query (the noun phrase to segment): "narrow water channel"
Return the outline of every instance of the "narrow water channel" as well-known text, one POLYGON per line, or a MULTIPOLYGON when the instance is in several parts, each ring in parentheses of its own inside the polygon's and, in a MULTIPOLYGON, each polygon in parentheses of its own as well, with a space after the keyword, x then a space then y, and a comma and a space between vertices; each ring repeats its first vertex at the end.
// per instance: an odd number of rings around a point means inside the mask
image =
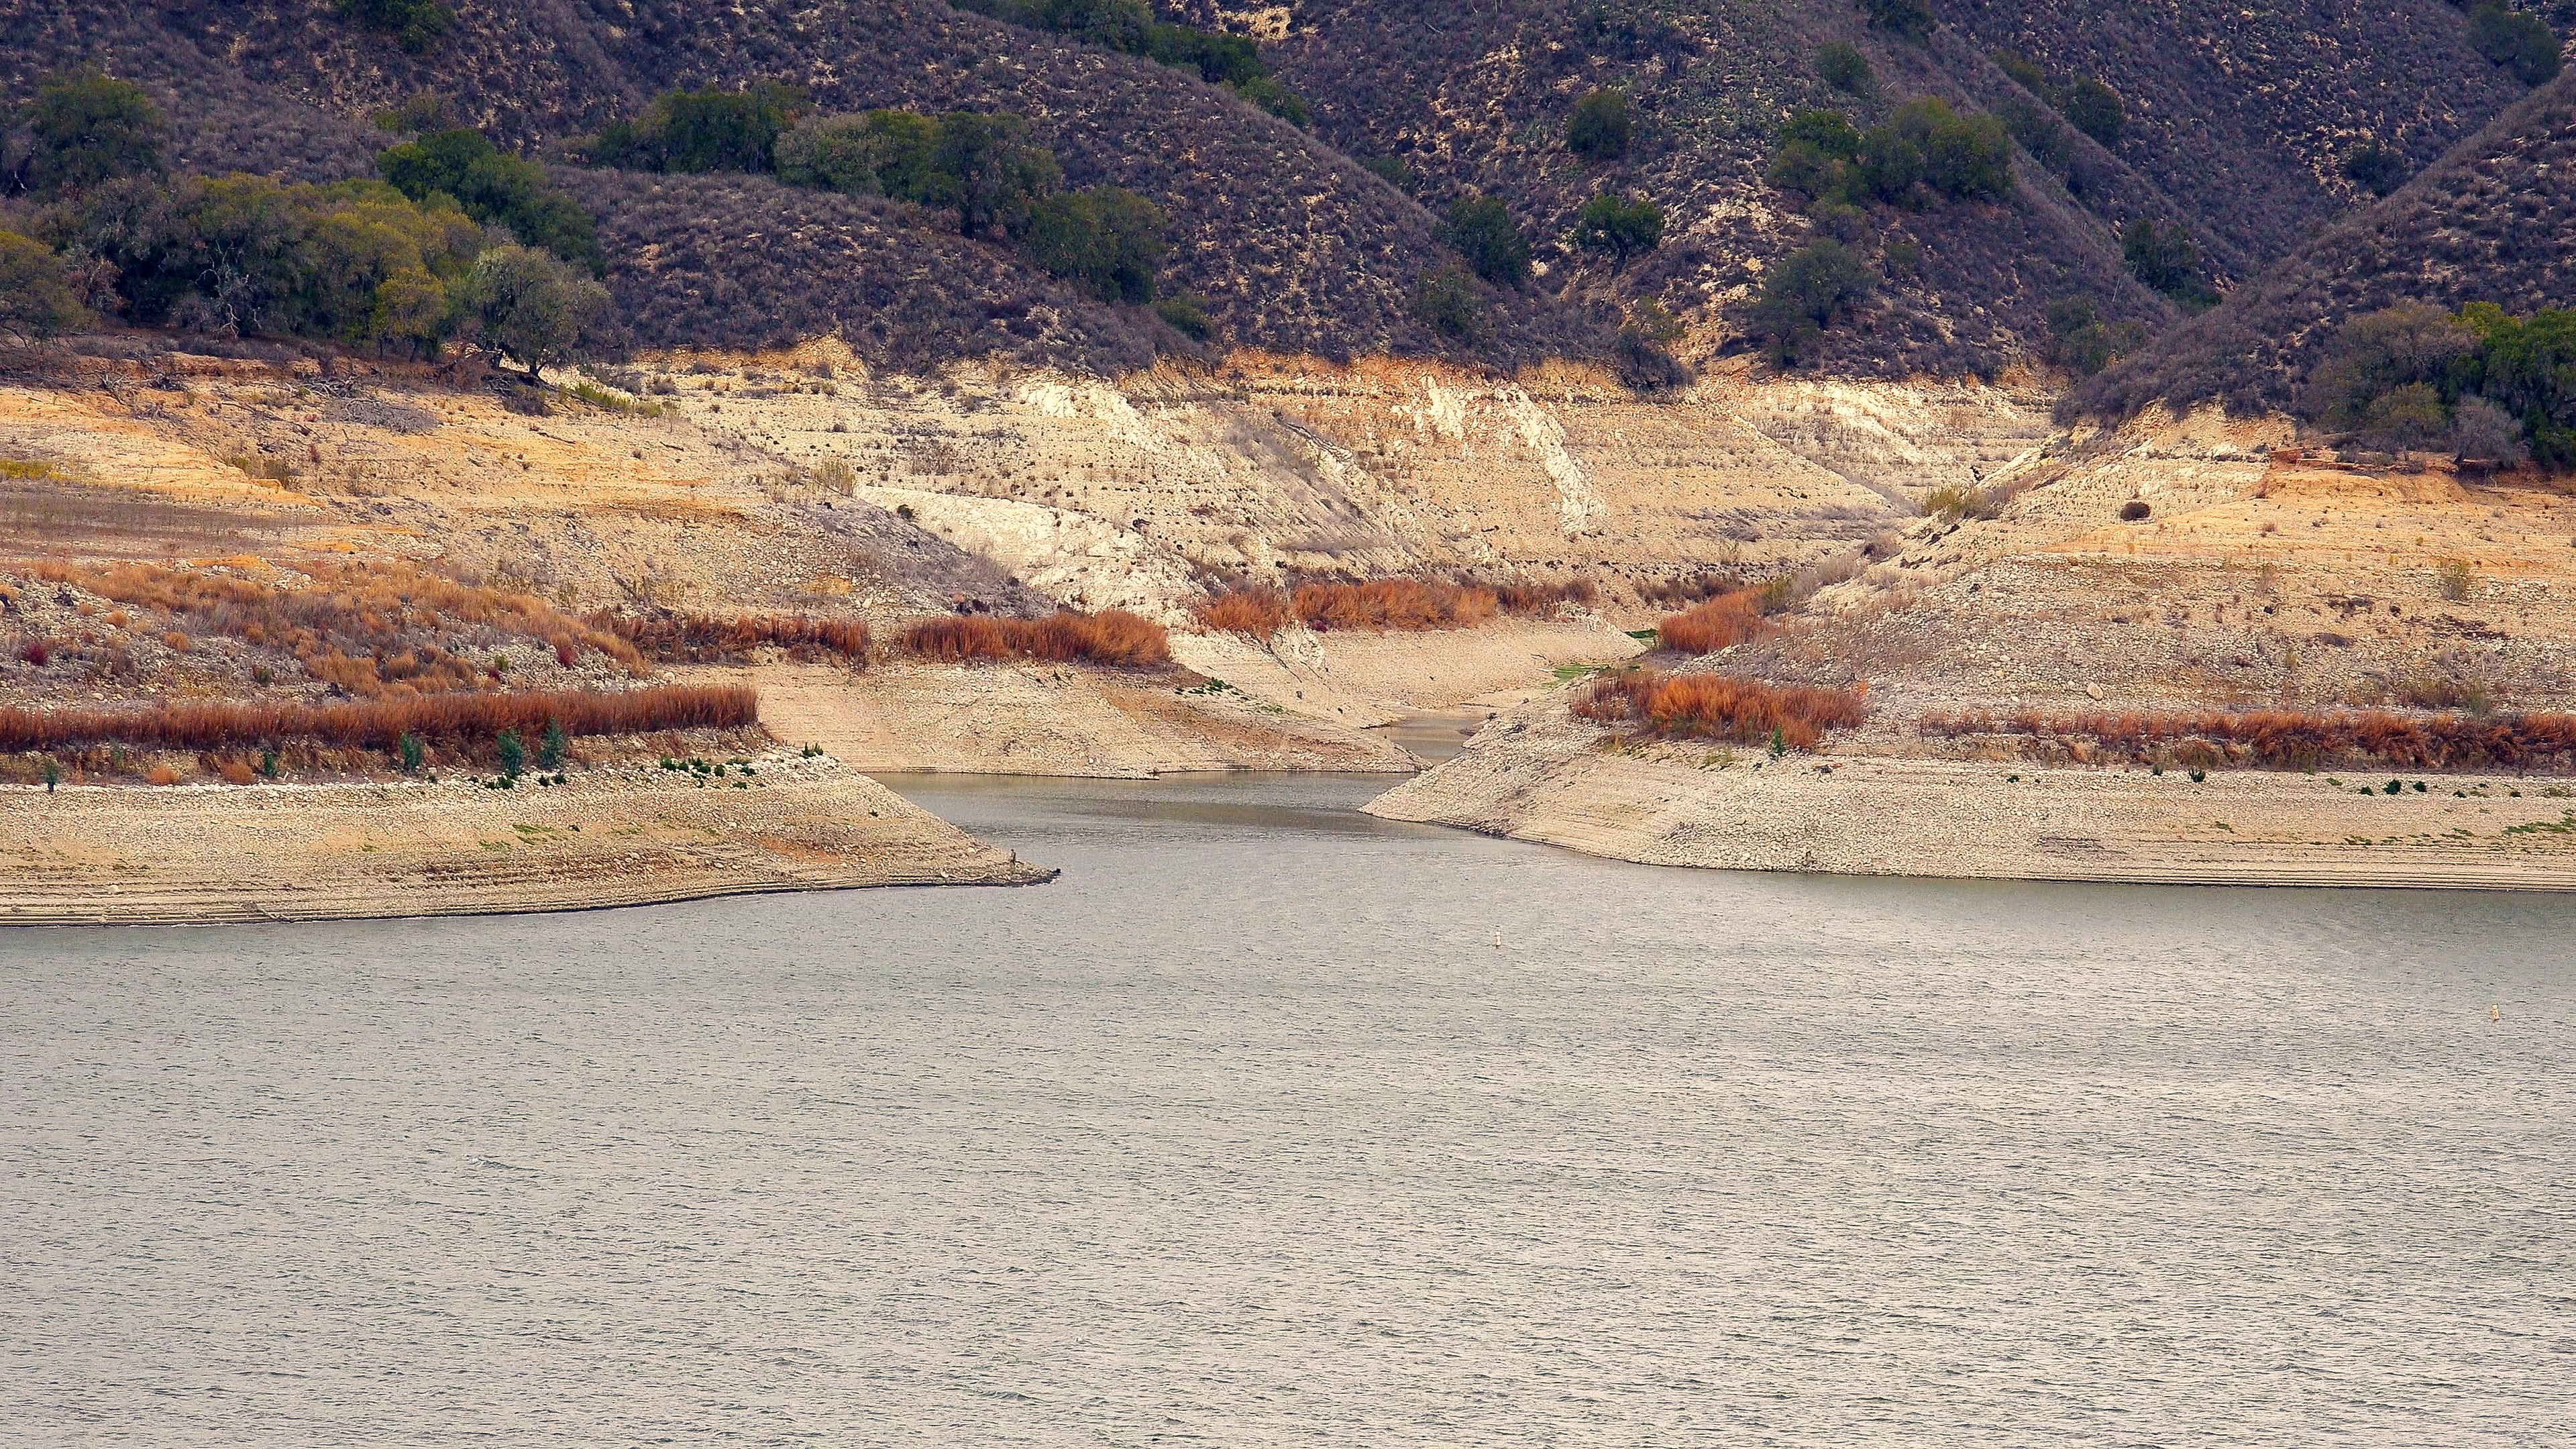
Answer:
POLYGON ((1053 886, 780 896, 569 916, 176 930, 0 932, 0 1438, 22 1443, 745 1444, 2550 1443, 2574 1434, 2576 987, 2564 898, 1913 882, 1663 871, 1357 815, 1385 779, 990 780, 949 776, 889 782, 972 831, 1066 872, 1053 886))

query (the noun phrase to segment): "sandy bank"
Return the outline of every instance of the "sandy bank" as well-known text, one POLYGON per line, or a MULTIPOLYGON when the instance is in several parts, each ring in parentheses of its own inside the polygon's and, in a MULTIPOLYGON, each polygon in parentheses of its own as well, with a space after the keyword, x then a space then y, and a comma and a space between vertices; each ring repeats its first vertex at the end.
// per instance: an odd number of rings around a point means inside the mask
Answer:
POLYGON ((733 894, 905 884, 1022 884, 1050 879, 1053 873, 986 846, 845 766, 793 757, 761 759, 739 789, 651 767, 577 775, 561 787, 492 791, 470 781, 251 786, 0 788, 0 924, 170 924, 528 912, 663 902, 733 894))
POLYGON ((764 726, 791 746, 817 742, 835 757, 867 771, 939 772, 1140 778, 1166 773, 1233 771, 1404 772, 1415 762, 1391 742, 1338 723, 1295 715, 1232 690, 1184 693, 1155 675, 1037 663, 956 665, 883 660, 862 673, 836 667, 783 664, 748 670, 688 671, 690 678, 742 678, 760 689, 764 726))
POLYGON ((1226 681, 1261 702, 1295 713, 1363 727, 1381 726, 1416 711, 1445 709, 1499 690, 1545 684, 1559 665, 1613 662, 1633 657, 1646 646, 1598 618, 1564 620, 1500 619, 1468 629, 1420 631, 1341 631, 1319 634, 1298 625, 1260 642, 1235 634, 1174 634, 1174 655, 1194 670, 1226 681))
POLYGON ((1525 743, 1491 731, 1463 756, 1392 790, 1366 808, 1387 818, 1451 825, 1652 864, 1873 875, 2144 882, 2576 890, 2576 800, 2541 793, 2554 782, 2487 776, 2472 799, 2453 796, 2473 778, 2405 774, 2411 788, 2396 796, 2359 794, 2363 779, 2227 770, 2196 784, 2183 774, 1860 756, 1766 758, 1760 752, 1675 746, 1600 754, 1572 737, 1525 743))

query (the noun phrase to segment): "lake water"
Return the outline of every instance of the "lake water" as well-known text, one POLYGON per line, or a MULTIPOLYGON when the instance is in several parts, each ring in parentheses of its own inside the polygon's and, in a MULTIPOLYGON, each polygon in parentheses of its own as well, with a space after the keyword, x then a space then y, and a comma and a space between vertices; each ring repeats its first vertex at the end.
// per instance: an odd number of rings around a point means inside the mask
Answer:
POLYGON ((2576 1438, 2576 973, 2567 956, 2576 903, 2541 897, 1898 882, 1661 871, 1355 815, 1382 780, 988 781, 896 781, 925 804, 1066 874, 1051 887, 785 896, 546 918, 0 935, 0 1442, 42 1444, 2255 1444, 2543 1445, 2576 1438))

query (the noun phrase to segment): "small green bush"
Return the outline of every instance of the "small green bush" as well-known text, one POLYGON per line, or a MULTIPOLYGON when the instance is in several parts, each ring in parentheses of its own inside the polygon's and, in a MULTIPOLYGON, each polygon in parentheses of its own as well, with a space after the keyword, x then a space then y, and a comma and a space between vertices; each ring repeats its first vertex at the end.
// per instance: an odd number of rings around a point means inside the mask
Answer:
POLYGON ((1830 42, 1818 47, 1815 58, 1815 68, 1820 78, 1833 88, 1857 96, 1868 97, 1875 89, 1874 72, 1868 60, 1858 48, 1846 42, 1830 42))
POLYGON ((63 262, 52 250, 31 239, 10 231, 0 231, 0 332, 15 332, 38 337, 51 336, 80 325, 87 316, 63 279, 63 262))
POLYGON ((474 221, 508 228, 522 244, 541 248, 603 276, 607 264, 591 218, 550 182, 536 162, 497 151, 478 129, 455 128, 426 135, 378 154, 376 165, 388 183, 417 203, 441 195, 453 198, 474 221))
POLYGON ((1265 75, 1242 81, 1229 83, 1228 87, 1244 100, 1257 108, 1302 130, 1310 125, 1310 112, 1304 100, 1275 78, 1265 75))
POLYGON ((2339 168, 2342 175, 2376 196, 2387 196, 2403 183, 2408 171, 2404 155, 2374 139, 2348 153, 2339 168))
POLYGON ((1142 305, 1154 299, 1156 271, 1168 251, 1168 219, 1160 209, 1136 194, 1116 187, 1097 187, 1047 197, 1035 204, 1020 245, 1028 257, 1053 275, 1077 282, 1101 301, 1142 305))
POLYGON ((1439 241, 1461 254, 1478 276, 1495 285, 1518 285, 1530 277, 1531 246, 1503 202, 1496 198, 1472 194, 1451 203, 1439 232, 1439 241))
POLYGON ((33 149, 26 162, 26 183, 38 193, 85 190, 118 177, 159 175, 163 172, 167 126, 158 107, 138 85, 111 78, 95 66, 84 66, 42 79, 22 115, 33 149))
POLYGON ((1925 0, 1859 0, 1858 9, 1869 17, 1869 24, 1874 28, 1882 29, 1908 40, 1919 41, 1929 35, 1938 22, 1925 0))
POLYGON ((551 771, 558 769, 564 762, 569 742, 558 720, 549 718, 542 740, 537 758, 540 769, 551 771))
POLYGON ((1197 341, 1206 342, 1214 333, 1214 324, 1205 309, 1205 299, 1192 294, 1180 294, 1155 302, 1155 312, 1166 324, 1197 341))
POLYGON ((1585 95, 1570 112, 1564 129, 1566 148, 1591 161, 1608 161, 1625 153, 1632 137, 1627 92, 1616 88, 1599 88, 1585 95))
POLYGON ((2180 300, 2205 294, 2208 286, 2200 273, 2200 251, 2188 228, 2180 222, 2160 223, 2142 217, 2128 224, 2120 233, 2124 264, 2141 283, 2180 300))
POLYGON ((1843 243, 1822 238, 1783 259, 1768 272, 1751 318, 1755 332, 1768 340, 1771 359, 1778 365, 1793 365, 1843 313, 1873 295, 1879 280, 1857 253, 1843 243))
POLYGON ((1473 341, 1482 334, 1482 304, 1465 269, 1451 265, 1426 274, 1417 282, 1412 303, 1416 316, 1444 336, 1459 341, 1473 341))
POLYGON ((2480 3, 2470 11, 2470 36, 2473 46, 2490 61, 2511 68, 2526 85, 2537 86, 2557 76, 2563 62, 2559 39, 2542 17, 2494 3, 2480 3))
POLYGON ((454 25, 455 13, 436 0, 338 0, 337 12, 340 17, 391 35, 404 52, 423 53, 454 25))
POLYGON ((502 775, 507 779, 514 779, 521 774, 526 762, 526 751, 523 743, 515 730, 504 730, 498 736, 496 744, 502 775))
POLYGON ((1414 195, 1418 184, 1409 166, 1402 158, 1394 156, 1365 156, 1357 159, 1362 167, 1405 194, 1414 195))
POLYGON ((401 735, 398 742, 398 756, 401 770, 406 773, 418 773, 422 767, 425 757, 425 751, 420 737, 415 733, 406 732, 401 735))
POLYGON ((2068 86, 2059 109, 2069 123, 2107 149, 2115 149, 2125 128, 2125 106, 2117 92, 2100 80, 2089 76, 2078 78, 2068 86))
POLYGON ((1579 211, 1570 239, 1583 250, 1609 253, 1615 268, 1623 268, 1630 258, 1652 250, 1660 244, 1666 224, 1663 210, 1647 200, 1627 200, 1608 192, 1592 196, 1579 211))

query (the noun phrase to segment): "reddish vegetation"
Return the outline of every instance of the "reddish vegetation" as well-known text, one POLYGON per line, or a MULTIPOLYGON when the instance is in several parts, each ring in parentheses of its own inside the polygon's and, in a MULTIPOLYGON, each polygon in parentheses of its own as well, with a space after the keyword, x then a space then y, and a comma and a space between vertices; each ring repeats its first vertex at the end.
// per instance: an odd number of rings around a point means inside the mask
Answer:
POLYGON ((2576 714, 2407 716, 2383 711, 2325 714, 2267 709, 2238 714, 2215 712, 2132 713, 2024 711, 2001 717, 1983 713, 1929 714, 1917 724, 1921 734, 1950 737, 1988 734, 2077 737, 2140 760, 2168 747, 2208 752, 2211 764, 2223 760, 2271 768, 2310 769, 2339 761, 2425 768, 2568 768, 2576 764, 2576 714))
POLYGON ((1244 589, 1219 595, 1199 605, 1195 612, 1199 621, 1210 629, 1266 638, 1286 625, 1293 616, 1288 596, 1276 589, 1244 589))
POLYGON ((1415 631, 1470 627, 1497 614, 1544 615, 1566 601, 1588 606, 1598 601, 1598 587, 1587 578, 1555 583, 1508 582, 1478 586, 1392 577, 1360 583, 1310 583, 1298 586, 1292 596, 1270 588, 1242 589, 1217 596, 1198 606, 1195 617, 1210 629, 1266 637, 1296 619, 1321 632, 1336 629, 1415 631))
POLYGON ((914 625, 903 635, 902 646, 914 654, 947 661, 1033 659, 1055 662, 1081 661, 1104 665, 1139 666, 1169 663, 1171 656, 1165 627, 1124 610, 1107 610, 1093 616, 1064 611, 1046 619, 1030 620, 984 616, 936 618, 914 625))
MULTIPOLYGON (((560 661, 584 644, 632 668, 642 663, 633 646, 614 632, 593 628, 528 595, 458 582, 381 559, 362 565, 311 564, 306 585, 288 590, 234 576, 171 569, 139 562, 86 565, 41 561, 22 567, 32 577, 68 583, 125 604, 184 620, 199 632, 285 650, 315 676, 363 699, 480 688, 487 669, 438 645, 431 635, 473 628, 523 635, 549 643, 560 661)), ((173 651, 192 647, 187 633, 170 628, 160 636, 173 651)))
MULTIPOLYGON (((588 622, 625 640, 641 654, 654 660, 701 663, 737 660, 762 647, 777 647, 795 659, 812 659, 835 655, 863 664, 872 638, 867 623, 854 619, 818 619, 795 616, 753 616, 729 618, 681 613, 623 616, 604 611, 591 616, 588 622)), ((558 659, 568 663, 569 643, 557 643, 558 659)))
POLYGON ((1847 691, 1797 686, 1775 686, 1756 680, 1724 675, 1665 675, 1650 669, 1605 676, 1571 707, 1576 716, 1612 724, 1633 725, 1655 735, 1765 743, 1776 734, 1789 748, 1812 749, 1829 729, 1857 726, 1866 715, 1861 696, 1847 691))
POLYGON ((1763 619, 1763 590, 1741 589, 1715 597, 1686 612, 1663 619, 1658 626, 1658 646, 1691 654, 1704 654, 1759 638, 1766 628, 1763 619))
POLYGON ((551 722, 570 735, 611 735, 675 729, 742 728, 758 723, 757 694, 747 686, 669 686, 625 692, 574 692, 421 696, 328 706, 223 702, 121 710, 0 709, 0 751, 41 750, 110 742, 149 748, 209 750, 247 748, 296 738, 352 747, 393 748, 406 733, 430 742, 487 739, 513 729, 525 740, 540 739, 551 722))
POLYGON ((24 643, 18 651, 18 657, 24 662, 40 667, 49 663, 50 653, 48 645, 42 640, 31 640, 24 643))

